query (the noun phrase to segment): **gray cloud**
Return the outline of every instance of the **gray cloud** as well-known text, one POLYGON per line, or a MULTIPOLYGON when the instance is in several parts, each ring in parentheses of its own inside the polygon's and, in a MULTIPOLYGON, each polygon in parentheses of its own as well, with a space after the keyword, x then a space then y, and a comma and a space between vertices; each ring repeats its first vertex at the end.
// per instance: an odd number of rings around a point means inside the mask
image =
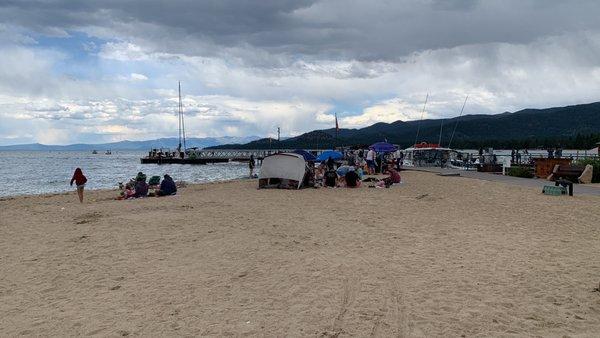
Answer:
POLYGON ((225 55, 256 65, 265 58, 255 58, 255 54, 282 55, 286 58, 270 58, 269 63, 285 61, 284 65, 299 57, 316 59, 355 60, 380 60, 397 61, 412 53, 429 49, 450 48, 462 45, 499 42, 512 43, 527 43, 542 37, 573 31, 598 29, 600 25, 597 15, 600 11, 600 2, 589 0, 572 1, 542 0, 445 0, 353 1, 341 0, 319 1, 315 0, 259 1, 212 0, 208 1, 175 0, 171 1, 36 1, 3 1, 0 7, 0 20, 11 24, 35 29, 42 33, 53 34, 74 29, 84 29, 103 36, 129 39, 156 51, 208 56, 225 55))
POLYGON ((466 94, 471 95, 465 113, 492 113, 518 109, 597 101, 600 88, 600 22, 595 15, 600 12, 600 2, 588 0, 574 1, 542 0, 431 0, 363 1, 355 0, 273 1, 258 0, 168 1, 114 0, 110 1, 4 0, 0 4, 0 144, 28 141, 59 143, 141 139, 173 135, 177 125, 176 111, 177 81, 183 81, 186 120, 191 136, 272 135, 278 125, 289 135, 331 126, 333 109, 338 113, 343 127, 358 127, 381 121, 419 117, 424 96, 430 92, 427 117, 455 116, 466 94), (49 40, 76 43, 78 48, 43 45, 44 36, 59 37, 49 40), (78 32, 101 39, 79 38, 78 32), (59 38, 73 34, 73 40, 59 38), (84 61, 76 59, 84 52, 84 61))

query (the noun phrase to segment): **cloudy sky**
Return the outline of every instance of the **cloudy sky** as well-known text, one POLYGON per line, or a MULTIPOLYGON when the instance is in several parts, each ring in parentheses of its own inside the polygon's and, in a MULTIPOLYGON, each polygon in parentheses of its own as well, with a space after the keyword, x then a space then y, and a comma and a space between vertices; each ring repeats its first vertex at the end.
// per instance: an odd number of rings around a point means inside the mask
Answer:
POLYGON ((600 101, 600 1, 592 0, 378 0, 196 0, 110 0, 102 1, 42 0, 1 0, 0 11, 0 145, 36 142, 48 144, 93 143, 130 139, 139 140, 177 135, 177 82, 181 80, 188 136, 273 136, 280 125, 284 135, 296 135, 313 129, 333 127, 333 114, 338 113, 341 127, 359 127, 382 121, 418 119, 426 94, 430 93, 425 118, 457 116, 466 94, 470 96, 464 113, 498 113, 530 107, 537 108, 600 101))

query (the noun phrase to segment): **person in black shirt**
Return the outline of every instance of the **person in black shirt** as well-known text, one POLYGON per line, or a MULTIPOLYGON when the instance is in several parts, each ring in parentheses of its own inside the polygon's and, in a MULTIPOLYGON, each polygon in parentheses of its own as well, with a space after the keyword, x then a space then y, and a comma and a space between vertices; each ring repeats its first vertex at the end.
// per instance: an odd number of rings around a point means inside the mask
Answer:
POLYGON ((254 156, 252 153, 249 160, 249 169, 250 173, 249 177, 252 178, 253 178, 254 174, 255 163, 254 156))
POLYGON ((325 172, 324 177, 325 186, 330 187, 336 187, 337 183, 337 178, 338 178, 337 174, 335 170, 329 170, 325 172))
POLYGON ((345 179, 346 187, 351 188, 355 188, 359 187, 361 182, 359 177, 357 173, 355 171, 354 167, 351 167, 348 171, 345 176, 345 179))
POLYGON ((329 170, 334 170, 335 163, 331 156, 330 156, 327 161, 327 166, 329 170))

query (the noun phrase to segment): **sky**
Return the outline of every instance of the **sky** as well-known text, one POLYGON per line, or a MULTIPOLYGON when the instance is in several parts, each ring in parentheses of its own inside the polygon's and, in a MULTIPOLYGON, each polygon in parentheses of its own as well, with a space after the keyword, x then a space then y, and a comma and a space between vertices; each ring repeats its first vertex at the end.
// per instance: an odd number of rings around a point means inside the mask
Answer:
POLYGON ((181 81, 187 135, 197 137, 241 136, 275 136, 279 126, 284 136, 292 136, 313 130, 333 127, 336 113, 341 128, 360 128, 377 122, 458 116, 464 99, 469 95, 464 114, 491 114, 530 108, 542 108, 600 101, 600 1, 592 0, 264 0, 87 0, 4 0, 0 2, 0 145, 40 142, 46 144, 96 143, 177 136, 177 84, 181 81), (422 114, 425 96, 430 96, 422 114))

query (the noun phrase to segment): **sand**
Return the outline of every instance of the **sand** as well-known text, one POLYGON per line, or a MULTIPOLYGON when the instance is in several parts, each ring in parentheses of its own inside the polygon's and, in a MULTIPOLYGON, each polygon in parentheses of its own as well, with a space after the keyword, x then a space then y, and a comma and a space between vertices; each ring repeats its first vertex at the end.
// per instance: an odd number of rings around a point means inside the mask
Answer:
POLYGON ((600 198, 595 196, 556 197, 541 195, 538 189, 457 177, 440 177, 429 173, 403 172, 404 185, 388 189, 310 189, 299 191, 257 190, 255 181, 194 185, 181 190, 179 196, 128 201, 113 201, 114 191, 87 192, 85 205, 78 204, 75 193, 0 200, 0 336, 28 335, 59 336, 73 335, 212 336, 247 335, 270 336, 596 336, 600 329, 600 292, 595 291, 600 281, 600 198))

